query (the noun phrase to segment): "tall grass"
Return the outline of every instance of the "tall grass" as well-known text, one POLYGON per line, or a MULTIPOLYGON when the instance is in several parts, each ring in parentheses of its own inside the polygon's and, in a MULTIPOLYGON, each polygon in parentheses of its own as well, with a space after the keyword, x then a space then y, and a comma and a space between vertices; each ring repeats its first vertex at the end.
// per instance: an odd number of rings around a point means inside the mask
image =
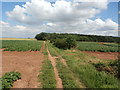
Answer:
MULTIPOLYGON (((75 76, 79 78, 82 82, 83 83, 84 83, 87 88, 118 88, 118 85, 120 85, 120 83, 118 79, 112 75, 108 74, 103 71, 101 72, 97 71, 95 67, 90 63, 88 62, 90 57, 91 60, 93 58, 89 56, 82 53, 83 52, 75 51, 77 52, 65 51, 65 50, 63 51, 59 49, 54 47, 51 45, 53 49, 52 50, 50 49, 52 53, 56 53, 54 52, 57 51, 57 53, 61 55, 63 59, 64 58, 65 59, 69 69, 75 74, 75 76)), ((63 72, 64 74, 64 69, 67 69, 59 62, 58 62, 59 64, 57 66, 60 73, 62 73, 61 77, 61 78, 65 78, 62 75, 64 75, 63 72)), ((65 71, 66 72, 68 72, 68 70, 65 71)), ((93 59, 95 59, 94 57, 93 59)))
POLYGON ((43 63, 41 72, 42 72, 38 77, 42 85, 42 88, 56 88, 56 82, 54 72, 53 67, 50 61, 51 60, 45 60, 43 63))
POLYGON ((64 88, 79 88, 79 84, 76 82, 74 77, 69 69, 70 68, 67 68, 63 63, 62 64, 60 60, 57 60, 57 67, 59 74, 60 78, 62 79, 62 83, 64 88))
POLYGON ((79 85, 77 78, 75 77, 73 72, 71 72, 71 70, 66 66, 62 63, 60 59, 62 58, 58 56, 60 55, 58 54, 62 55, 62 52, 65 50, 61 50, 53 46, 52 44, 48 43, 47 43, 49 50, 52 55, 53 56, 57 57, 56 60, 57 65, 56 65, 59 75, 62 80, 63 88, 77 88, 84 87, 80 85, 82 84, 79 85))
POLYGON ((40 82, 41 82, 42 88, 56 88, 56 82, 54 70, 50 60, 48 60, 48 54, 47 50, 47 46, 45 43, 45 47, 42 53, 44 54, 44 59, 45 59, 42 63, 42 68, 40 72, 41 72, 38 77, 40 82))
POLYGON ((63 54, 63 57, 66 61, 70 69, 75 73, 76 73, 76 74, 82 81, 87 87, 92 88, 118 88, 118 84, 120 84, 117 78, 116 79, 113 75, 109 75, 104 72, 100 72, 96 70, 94 66, 89 63, 85 62, 85 60, 82 60, 80 57, 77 61, 74 56, 70 55, 72 56, 68 56, 67 54, 63 54))

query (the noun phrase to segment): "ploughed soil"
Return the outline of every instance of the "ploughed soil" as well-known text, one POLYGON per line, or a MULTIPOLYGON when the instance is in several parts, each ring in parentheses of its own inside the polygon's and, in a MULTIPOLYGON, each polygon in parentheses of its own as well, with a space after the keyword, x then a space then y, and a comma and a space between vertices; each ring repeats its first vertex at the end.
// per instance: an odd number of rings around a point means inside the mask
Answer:
POLYGON ((85 51, 81 51, 88 54, 89 55, 97 57, 96 58, 110 60, 118 60, 118 52, 99 52, 85 51))
MULTIPOLYGON (((13 88, 36 88, 41 84, 38 82, 38 78, 37 78, 39 74, 40 69, 41 69, 43 58, 43 54, 39 51, 33 51, 21 52, 13 51, 15 52, 6 51, 2 51, 2 75, 3 75, 7 72, 16 71, 21 73, 22 76, 23 77, 15 82, 14 83, 13 88)), ((41 47, 44 48, 44 46, 41 47)))

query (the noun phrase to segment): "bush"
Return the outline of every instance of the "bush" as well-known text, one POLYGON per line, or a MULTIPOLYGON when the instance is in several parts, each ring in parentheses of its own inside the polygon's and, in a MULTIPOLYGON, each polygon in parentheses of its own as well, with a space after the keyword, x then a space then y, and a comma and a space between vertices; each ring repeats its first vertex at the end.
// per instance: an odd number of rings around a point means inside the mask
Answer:
POLYGON ((0 81, 2 81, 2 89, 9 88, 11 88, 13 86, 13 82, 19 79, 21 79, 21 74, 17 72, 7 72, 9 73, 5 73, 4 77, 3 75, 2 78, 1 77, 0 81))
POLYGON ((63 39, 55 39, 50 41, 52 44, 53 42, 53 45, 61 49, 68 49, 75 48, 77 45, 76 40, 74 38, 70 37, 69 38, 63 39))
POLYGON ((36 35, 35 38, 35 39, 40 40, 47 40, 48 38, 48 34, 43 32, 41 33, 36 35))

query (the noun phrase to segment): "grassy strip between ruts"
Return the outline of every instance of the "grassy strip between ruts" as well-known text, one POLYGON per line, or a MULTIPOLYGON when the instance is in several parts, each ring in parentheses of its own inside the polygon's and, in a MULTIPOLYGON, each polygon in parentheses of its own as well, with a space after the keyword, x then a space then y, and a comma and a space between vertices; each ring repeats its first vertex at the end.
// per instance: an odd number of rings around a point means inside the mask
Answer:
POLYGON ((59 74, 60 78, 62 79, 63 87, 66 88, 79 88, 79 86, 77 82, 76 82, 69 69, 62 63, 61 62, 59 59, 57 62, 57 67, 59 74))
POLYGON ((67 64, 68 64, 68 66, 73 73, 76 74, 76 75, 85 85, 86 86, 89 88, 118 88, 118 84, 119 86, 120 84, 119 80, 112 75, 106 74, 104 71, 102 72, 97 71, 93 65, 87 61, 87 56, 89 60, 89 57, 88 56, 80 52, 73 52, 67 51, 63 51, 59 49, 55 48, 50 44, 51 45, 48 45, 52 47, 49 47, 51 53, 52 52, 53 55, 55 55, 55 51, 56 49, 58 53, 65 59, 67 64), (78 59, 75 57, 79 57, 78 59))
POLYGON ((46 60, 43 61, 42 68, 40 72, 41 72, 38 77, 40 82, 41 82, 42 86, 42 88, 56 88, 56 83, 55 76, 54 72, 53 67, 50 60, 48 60, 47 52, 46 48, 47 50, 46 45, 45 43, 45 48, 43 52, 42 53, 46 56, 44 56, 46 60))
MULTIPOLYGON (((79 88, 79 85, 76 81, 72 73, 69 69, 69 68, 64 65, 60 60, 60 58, 57 58, 56 60, 57 66, 56 64, 58 71, 59 75, 62 80, 63 88, 79 88)), ((52 53, 52 56, 57 56, 56 50, 57 48, 52 46, 49 42, 48 44, 50 53, 52 53)), ((58 51, 58 50, 57 49, 57 51, 58 51)))

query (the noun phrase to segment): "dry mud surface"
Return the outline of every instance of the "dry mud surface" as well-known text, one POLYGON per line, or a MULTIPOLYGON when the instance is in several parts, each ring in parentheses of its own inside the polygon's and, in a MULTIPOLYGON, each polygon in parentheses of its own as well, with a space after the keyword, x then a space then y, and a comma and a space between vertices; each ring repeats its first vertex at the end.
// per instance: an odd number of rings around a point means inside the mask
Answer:
POLYGON ((120 53, 116 52, 99 52, 85 51, 81 51, 88 54, 89 55, 94 56, 100 59, 113 60, 117 60, 118 58, 118 56, 120 53))
MULTIPOLYGON (((39 51, 33 51, 21 52, 13 51, 15 52, 6 51, 2 51, 2 75, 3 75, 7 72, 16 71, 21 73, 22 75, 22 79, 18 80, 14 83, 13 88, 36 88, 41 84, 38 82, 38 78, 37 78, 39 74, 40 69, 41 69, 43 58, 43 54, 39 51)), ((41 47, 44 48, 44 46, 41 47)))

